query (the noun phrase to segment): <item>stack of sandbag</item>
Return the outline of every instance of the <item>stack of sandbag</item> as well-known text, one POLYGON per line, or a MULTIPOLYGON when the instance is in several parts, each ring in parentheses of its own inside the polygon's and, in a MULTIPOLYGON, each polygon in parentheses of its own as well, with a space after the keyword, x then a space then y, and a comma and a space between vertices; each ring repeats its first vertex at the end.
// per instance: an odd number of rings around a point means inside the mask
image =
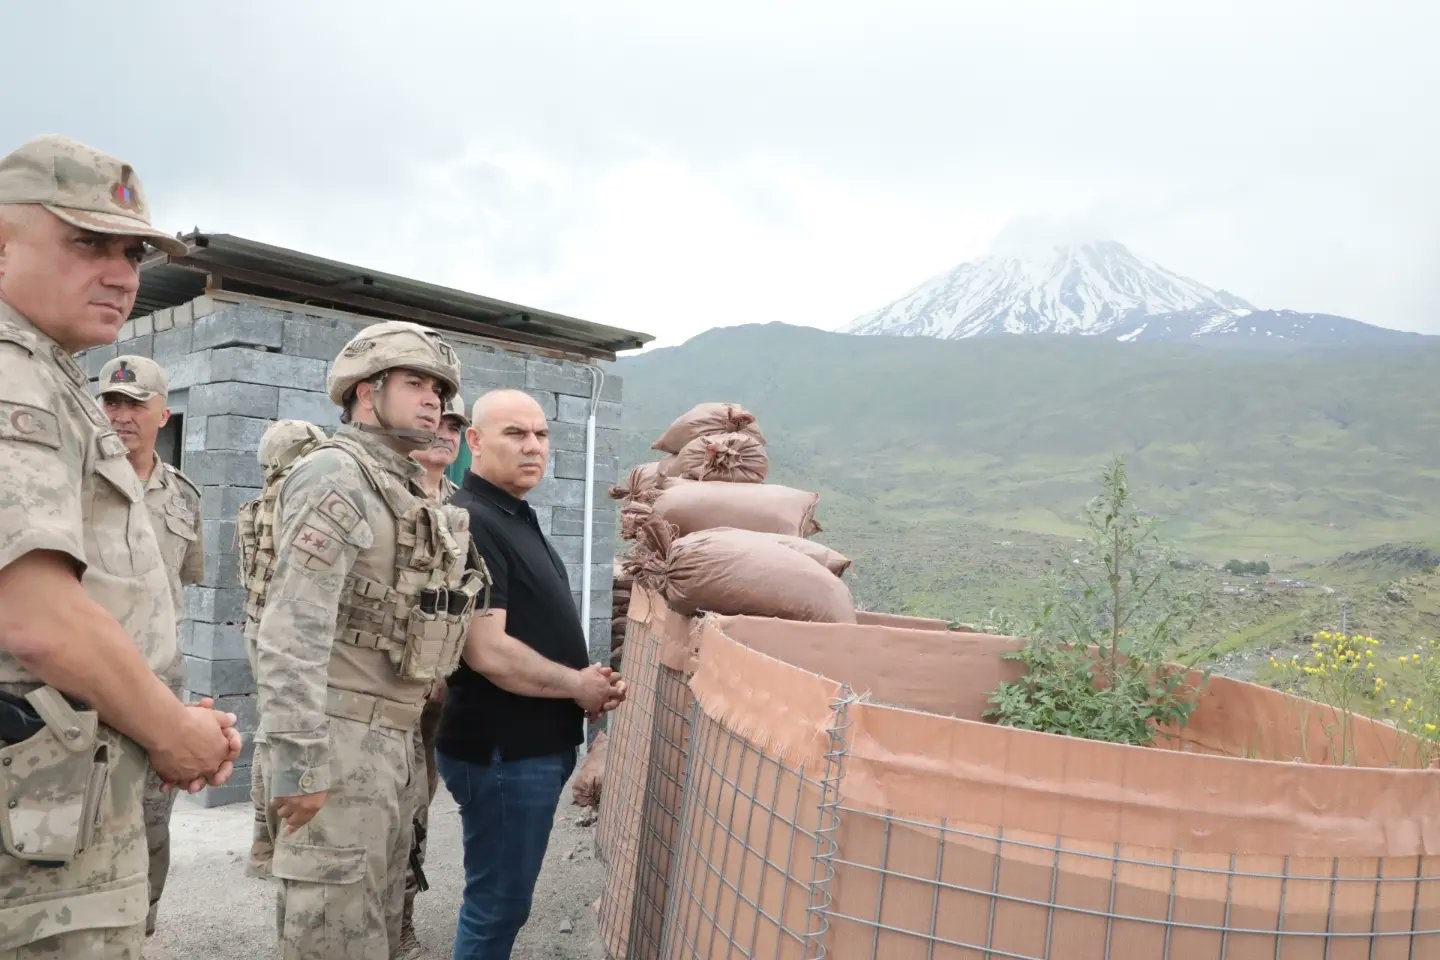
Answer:
POLYGON ((837 552, 796 535, 723 526, 709 527, 682 535, 675 526, 655 516, 640 528, 637 545, 624 563, 638 584, 661 595, 672 609, 688 617, 702 612, 824 622, 855 623, 855 607, 849 588, 840 578, 851 562, 837 552))
POLYGON ((762 484, 768 475, 769 464, 765 437, 757 425, 755 416, 738 403, 705 402, 697 405, 675 419, 651 447, 666 455, 662 459, 637 465, 630 472, 626 480, 611 487, 608 494, 620 503, 621 538, 634 541, 639 529, 651 516, 654 502, 664 490, 699 481, 741 484, 762 484))
POLYGON ((610 665, 612 669, 620 671, 623 657, 623 647, 626 635, 629 607, 633 577, 621 569, 621 560, 617 558, 612 590, 611 655, 610 665))
POLYGON ((598 808, 601 798, 608 748, 608 739, 605 731, 600 731, 592 742, 572 783, 572 801, 575 806, 598 808))

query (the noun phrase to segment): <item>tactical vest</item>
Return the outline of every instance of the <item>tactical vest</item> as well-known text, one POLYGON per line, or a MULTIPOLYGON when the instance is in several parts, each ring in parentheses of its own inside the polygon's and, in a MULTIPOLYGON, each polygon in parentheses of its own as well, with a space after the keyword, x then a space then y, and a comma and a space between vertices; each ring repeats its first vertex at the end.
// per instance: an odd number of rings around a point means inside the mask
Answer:
POLYGON ((275 504, 284 479, 303 456, 327 447, 340 449, 352 457, 393 516, 397 527, 394 582, 384 583, 350 572, 342 590, 333 640, 385 652, 401 680, 430 681, 449 676, 458 666, 469 621, 475 612, 476 596, 484 590, 484 610, 488 610, 491 578, 468 533, 469 515, 461 508, 443 505, 411 493, 391 474, 374 461, 362 445, 342 436, 291 447, 280 459, 264 465, 265 475, 260 496, 240 506, 236 535, 246 592, 246 640, 254 640, 275 564, 275 504))

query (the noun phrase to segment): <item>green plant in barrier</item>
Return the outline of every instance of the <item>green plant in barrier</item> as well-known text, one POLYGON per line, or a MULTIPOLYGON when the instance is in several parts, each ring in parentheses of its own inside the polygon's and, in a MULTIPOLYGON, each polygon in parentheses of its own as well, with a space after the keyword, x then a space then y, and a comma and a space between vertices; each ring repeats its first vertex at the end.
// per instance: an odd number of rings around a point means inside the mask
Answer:
POLYGON ((1170 665, 1165 658, 1176 636, 1200 614, 1200 595, 1182 586, 1167 548, 1160 542, 1152 519, 1141 516, 1132 499, 1123 460, 1117 457, 1104 471, 1100 492, 1085 508, 1088 531, 1084 549, 1047 582, 1044 597, 1029 625, 1013 632, 1028 639, 1023 649, 1005 656, 1026 664, 1026 675, 998 686, 988 701, 994 706, 984 715, 1000 724, 1111 742, 1150 745, 1158 727, 1185 725, 1194 709, 1199 691, 1182 669, 1170 665))

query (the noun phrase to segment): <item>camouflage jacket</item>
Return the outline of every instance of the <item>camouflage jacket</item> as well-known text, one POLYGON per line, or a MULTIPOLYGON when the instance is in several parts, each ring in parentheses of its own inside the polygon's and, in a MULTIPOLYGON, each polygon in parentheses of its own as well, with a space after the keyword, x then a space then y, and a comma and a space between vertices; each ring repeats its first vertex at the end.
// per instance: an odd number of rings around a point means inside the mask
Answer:
MULTIPOLYGON (((329 790, 332 780, 326 686, 419 705, 431 684, 399 679, 385 651, 334 641, 338 613, 351 572, 384 583, 394 582, 397 520, 349 452, 332 447, 319 449, 303 456, 284 480, 275 505, 275 562, 255 637, 254 656, 259 715, 258 740, 268 744, 267 776, 273 783, 273 796, 290 796, 329 790)), ((336 432, 363 446, 378 464, 418 497, 421 466, 373 435, 345 425, 336 432)))
MULTIPOLYGON (((144 498, 161 551, 168 578, 177 622, 185 618, 184 586, 199 583, 204 576, 204 543, 199 490, 180 470, 160 460, 157 454, 154 468, 144 486, 144 498)), ((162 676, 173 688, 183 679, 182 658, 178 649, 174 658, 162 676)))
MULTIPOLYGON (((128 453, 88 391, 88 380, 71 355, 0 300, 0 461, 5 464, 6 483, 0 493, 0 570, 33 550, 52 550, 73 558, 87 594, 119 620, 157 674, 170 665, 176 654, 176 617, 157 540, 145 511, 142 486, 126 458, 128 453)), ((0 682, 38 685, 38 681, 10 655, 0 650, 0 682)))

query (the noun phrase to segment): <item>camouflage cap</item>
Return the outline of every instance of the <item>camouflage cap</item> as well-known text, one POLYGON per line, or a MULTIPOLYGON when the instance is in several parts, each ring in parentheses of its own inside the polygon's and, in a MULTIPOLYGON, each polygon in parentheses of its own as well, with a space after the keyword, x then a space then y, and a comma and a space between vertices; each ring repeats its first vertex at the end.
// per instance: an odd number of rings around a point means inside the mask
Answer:
POLYGON ((149 358, 125 354, 110 361, 101 369, 98 379, 98 396, 110 393, 116 393, 141 401, 147 401, 156 396, 164 397, 168 395, 168 379, 162 367, 149 358))
POLYGON ((45 134, 26 143, 0 159, 0 204, 39 204, 62 220, 78 228, 99 233, 139 237, 169 254, 184 255, 189 251, 184 243, 151 225, 149 208, 142 185, 132 166, 67 137, 45 134))
POLYGON ((442 419, 448 417, 461 421, 462 428, 471 426, 471 422, 459 393, 455 393, 446 401, 442 415, 442 419))

